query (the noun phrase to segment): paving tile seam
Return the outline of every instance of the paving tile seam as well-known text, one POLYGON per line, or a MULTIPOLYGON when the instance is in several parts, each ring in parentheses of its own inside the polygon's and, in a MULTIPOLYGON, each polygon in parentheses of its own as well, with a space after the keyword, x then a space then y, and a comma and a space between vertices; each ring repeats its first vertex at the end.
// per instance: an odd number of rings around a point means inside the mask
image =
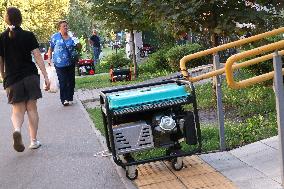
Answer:
MULTIPOLYGON (((282 184, 278 182, 278 181, 271 178, 266 174, 264 173, 260 170, 256 168, 244 161, 237 157, 229 151, 230 154, 240 161, 245 164, 249 167, 257 171, 263 175, 265 177, 258 177, 261 178, 266 178, 276 182, 280 184, 282 184)), ((230 180, 229 177, 228 179, 230 180)))
POLYGON ((276 179, 270 178, 268 178, 275 182, 281 185, 282 185, 282 183, 277 181, 276 179))
POLYGON ((266 143, 262 141, 258 141, 265 145, 277 151, 278 151, 278 149, 270 145, 269 145, 266 143))
POLYGON ((201 161, 204 161, 200 163, 203 164, 205 164, 211 168, 212 170, 213 171, 207 174, 214 173, 214 172, 218 174, 220 174, 218 175, 225 178, 223 179, 226 179, 229 183, 235 187, 237 187, 235 183, 233 181, 223 174, 221 173, 223 172, 219 171, 216 169, 211 165, 202 159, 201 157, 197 156, 201 161))
POLYGON ((190 189, 186 187, 183 182, 182 182, 176 178, 173 179, 164 180, 160 180, 162 181, 148 183, 139 185, 139 187, 136 183, 135 186, 136 184, 137 188, 141 188, 146 186, 150 186, 154 184, 159 184, 170 181, 175 181, 175 180, 181 183, 185 188, 186 189, 190 189))
POLYGON ((167 164, 163 161, 163 164, 168 168, 166 169, 170 169, 168 170, 176 177, 176 181, 177 180, 186 188, 184 189, 189 189, 186 185, 178 176, 179 175, 175 175, 177 174, 172 170, 171 170, 167 164))

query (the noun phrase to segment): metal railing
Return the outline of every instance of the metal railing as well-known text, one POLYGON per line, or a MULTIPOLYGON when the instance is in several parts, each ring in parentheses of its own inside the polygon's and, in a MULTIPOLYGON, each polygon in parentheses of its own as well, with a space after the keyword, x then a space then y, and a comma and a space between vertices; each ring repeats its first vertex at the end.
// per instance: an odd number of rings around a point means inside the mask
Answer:
MULTIPOLYGON (((272 53, 260 57, 245 61, 241 63, 236 64, 232 64, 232 71, 242 68, 252 65, 257 64, 257 63, 272 59, 273 57, 273 53, 272 53)), ((203 74, 198 76, 189 78, 188 80, 192 82, 196 82, 201 80, 210 78, 225 73, 225 67, 223 68, 206 73, 203 74)), ((284 55, 284 50, 280 50, 282 51, 279 51, 279 55, 284 55)))
MULTIPOLYGON (((245 44, 263 39, 268 37, 277 35, 283 33, 284 33, 284 27, 281 27, 281 28, 270 31, 247 38, 241 39, 240 40, 229 43, 222 45, 209 49, 192 54, 188 55, 184 57, 180 60, 180 66, 182 75, 188 80, 192 82, 195 82, 203 79, 201 76, 197 77, 190 77, 187 70, 186 65, 186 63, 190 61, 191 60, 202 57, 208 55, 212 55, 218 53, 219 51, 223 51, 230 48, 237 47, 241 46, 245 44)), ((212 77, 220 74, 219 71, 213 73, 208 76, 212 77)))
MULTIPOLYGON (((282 184, 284 184, 284 91, 283 82, 284 68, 282 68, 282 63, 281 56, 284 55, 284 50, 280 50, 284 48, 284 40, 283 40, 246 51, 233 55, 227 59, 226 63, 224 68, 219 69, 218 64, 218 52, 223 50, 259 40, 271 36, 279 34, 284 33, 284 27, 278 29, 237 41, 226 44, 213 48, 203 51, 192 54, 184 57, 180 61, 180 65, 181 71, 184 77, 188 80, 192 82, 198 81, 212 77, 216 77, 217 79, 216 92, 217 90, 217 105, 222 105, 218 107, 218 120, 220 118, 219 114, 223 116, 222 103, 220 88, 221 83, 220 80, 220 75, 226 72, 226 76, 227 82, 229 87, 236 89, 244 88, 257 83, 269 80, 274 78, 274 85, 276 100, 277 121, 281 161, 281 170, 282 184), (238 82, 234 81, 234 76, 233 71, 237 69, 260 63, 269 59, 273 59, 273 63, 274 71, 257 76, 238 82), (217 59, 217 64, 215 64, 215 70, 195 77, 190 77, 186 69, 186 63, 191 60, 197 58, 210 54, 214 54, 214 63, 217 59), (271 50, 276 52, 269 54, 246 61, 236 64, 234 63, 246 58, 258 55, 264 53, 270 52, 271 50)), ((224 149, 224 118, 219 121, 220 129, 220 146, 221 150, 224 149)))
MULTIPOLYGON (((244 88, 251 85, 272 79, 274 75, 274 71, 257 76, 241 81, 238 82, 234 81, 233 76, 233 69, 232 67, 234 63, 242 59, 253 56, 263 53, 271 51, 278 50, 282 48, 284 48, 284 40, 280 40, 282 41, 277 42, 257 48, 239 53, 228 58, 225 65, 226 78, 227 80, 228 86, 235 89, 244 88)), ((246 61, 248 62, 238 63, 239 67, 246 67, 252 64, 251 63, 251 62, 246 61)), ((259 63, 265 58, 261 57, 256 60, 258 61, 253 61, 254 64, 259 63)), ((272 59, 273 55, 271 54, 267 56, 265 57, 271 59, 272 59)), ((283 75, 284 73, 284 69, 282 69, 283 75)), ((281 54, 283 54, 283 50, 281 54)))

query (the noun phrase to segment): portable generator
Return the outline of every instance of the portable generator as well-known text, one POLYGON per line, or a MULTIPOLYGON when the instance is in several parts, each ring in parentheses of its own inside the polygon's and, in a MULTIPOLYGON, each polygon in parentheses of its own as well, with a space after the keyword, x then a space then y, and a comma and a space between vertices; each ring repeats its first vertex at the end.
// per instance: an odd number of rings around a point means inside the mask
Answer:
POLYGON ((90 59, 81 59, 81 61, 80 59, 76 65, 77 69, 77 72, 79 76, 84 75, 94 75, 95 73, 95 71, 94 60, 90 59))
POLYGON ((100 102, 106 138, 107 147, 112 154, 115 163, 120 166, 126 169, 126 177, 132 180, 138 177, 137 165, 155 161, 166 160, 170 160, 174 170, 179 170, 183 168, 183 157, 194 154, 201 151, 201 136, 199 120, 194 87, 191 83, 183 80, 165 80, 155 83, 143 84, 118 88, 106 90, 100 92, 100 102), (133 153, 145 151, 157 148, 166 148, 166 154, 159 157, 139 160, 135 160, 132 155, 133 153), (181 150, 182 142, 192 146, 192 150, 185 152, 181 150), (185 111, 183 106, 187 104, 193 105, 192 111, 185 111))
POLYGON ((113 65, 110 69, 109 73, 110 75, 110 81, 113 82, 126 80, 124 81, 130 81, 131 79, 131 69, 129 68, 113 68, 113 65))

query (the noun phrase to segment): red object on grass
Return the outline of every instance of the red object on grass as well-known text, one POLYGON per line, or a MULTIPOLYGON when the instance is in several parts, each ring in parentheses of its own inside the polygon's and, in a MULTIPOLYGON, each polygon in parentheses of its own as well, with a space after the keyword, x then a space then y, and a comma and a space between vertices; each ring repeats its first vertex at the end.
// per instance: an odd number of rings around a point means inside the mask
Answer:
POLYGON ((80 59, 78 63, 80 65, 84 65, 93 64, 94 62, 94 60, 92 59, 80 59))
POLYGON ((95 73, 93 69, 92 68, 89 72, 90 75, 94 75, 95 73))

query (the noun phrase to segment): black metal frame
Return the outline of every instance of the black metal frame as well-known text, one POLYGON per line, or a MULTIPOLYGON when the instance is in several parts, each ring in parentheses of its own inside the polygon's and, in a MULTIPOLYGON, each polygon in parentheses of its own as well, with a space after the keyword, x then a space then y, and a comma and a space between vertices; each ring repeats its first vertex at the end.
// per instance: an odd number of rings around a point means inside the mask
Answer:
POLYGON ((127 166, 129 166, 147 163, 155 161, 167 160, 170 159, 187 156, 199 153, 201 153, 201 133, 197 105, 195 93, 195 89, 192 83, 183 80, 179 80, 169 79, 170 80, 165 80, 158 82, 153 83, 141 84, 136 85, 117 88, 106 90, 100 92, 100 99, 101 109, 103 120, 104 128, 108 150, 112 153, 113 159, 116 164, 124 168, 127 166), (108 102, 106 98, 108 93, 113 93, 128 90, 159 85, 165 84, 169 84, 171 83, 176 83, 180 85, 184 85, 185 84, 190 86, 191 92, 191 98, 189 102, 192 103, 194 109, 193 111, 197 137, 198 146, 195 150, 188 152, 182 152, 175 154, 163 156, 147 159, 129 162, 125 163, 120 160, 117 156, 115 149, 115 145, 114 140, 112 125, 113 112, 109 108, 108 102))

